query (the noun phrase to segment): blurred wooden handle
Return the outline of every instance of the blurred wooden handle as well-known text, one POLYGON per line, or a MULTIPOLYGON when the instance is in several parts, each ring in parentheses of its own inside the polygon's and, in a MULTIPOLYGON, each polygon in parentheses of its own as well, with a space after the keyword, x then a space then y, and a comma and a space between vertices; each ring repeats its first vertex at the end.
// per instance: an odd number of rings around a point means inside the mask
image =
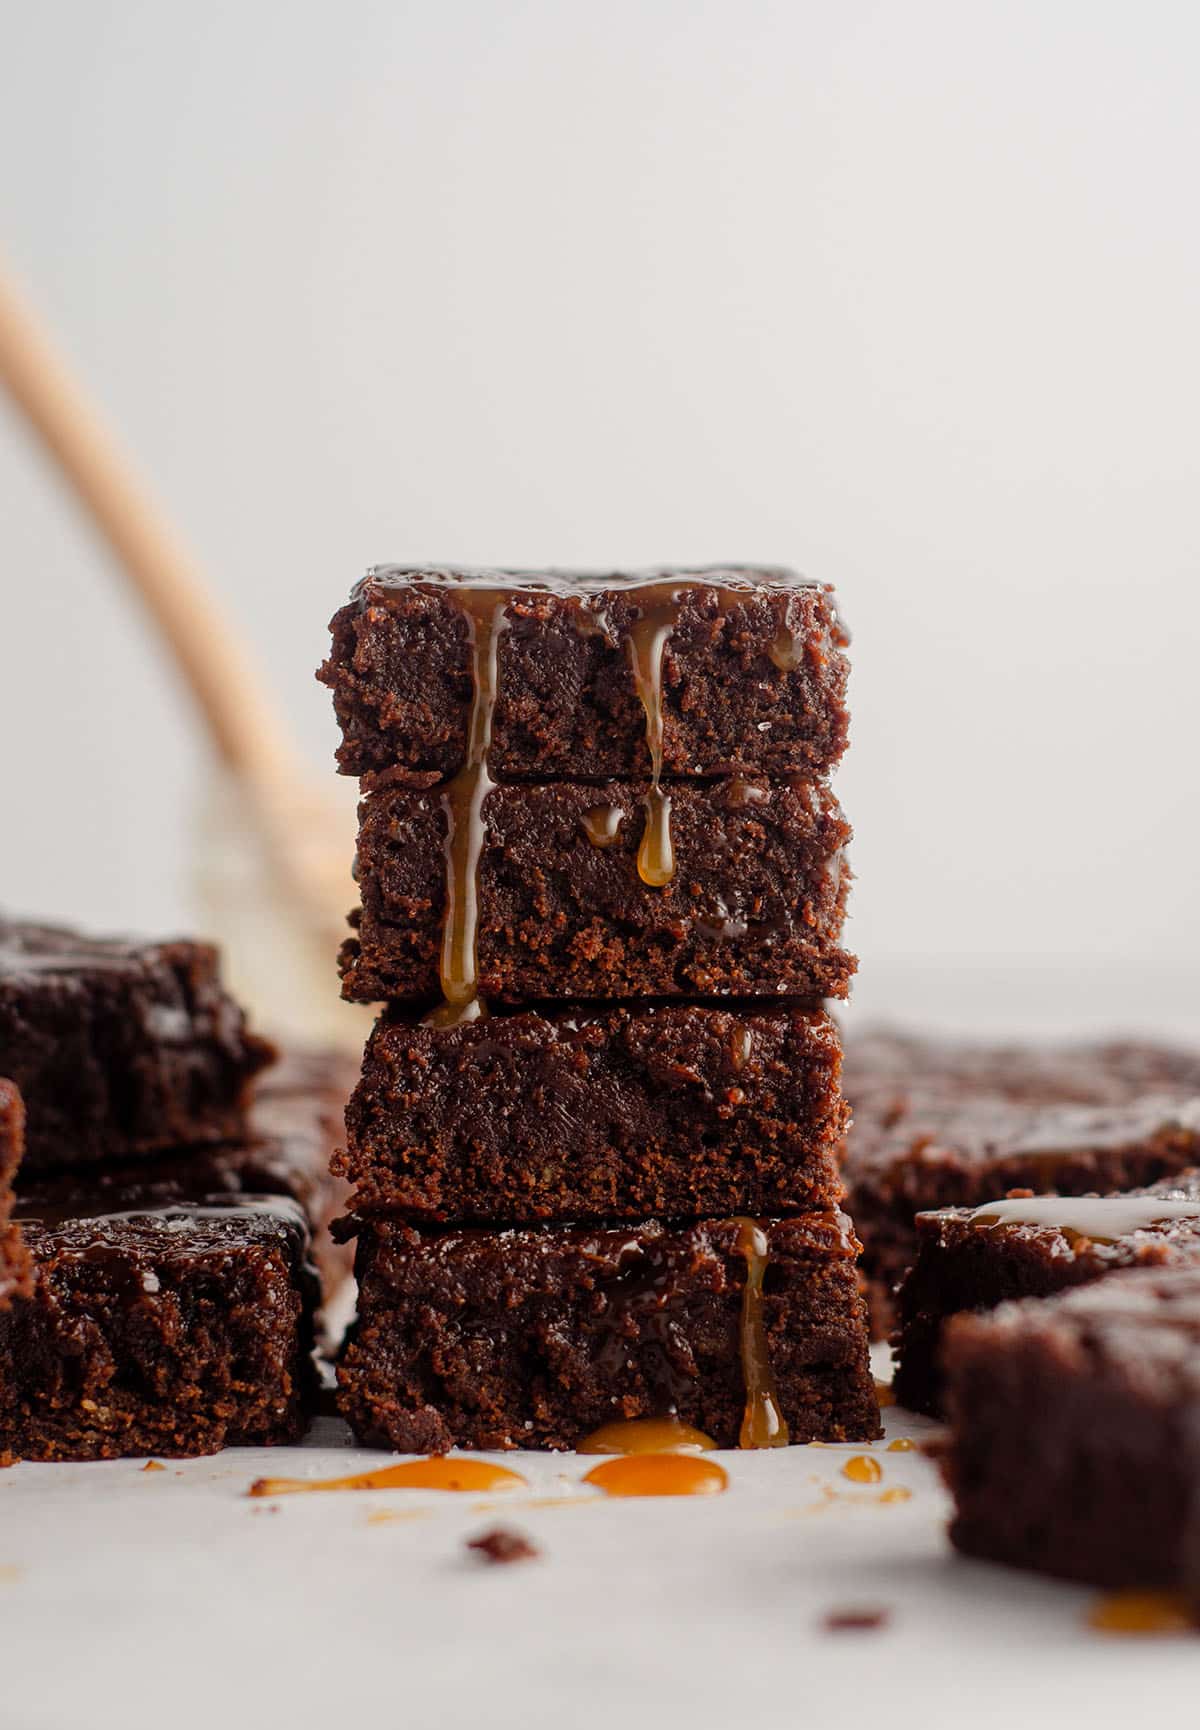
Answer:
POLYGON ((254 667, 231 631, 194 565, 151 502, 52 343, 0 264, 0 377, 118 559, 123 572, 157 624, 186 679, 222 758, 236 772, 259 785, 291 772, 291 757, 254 667))

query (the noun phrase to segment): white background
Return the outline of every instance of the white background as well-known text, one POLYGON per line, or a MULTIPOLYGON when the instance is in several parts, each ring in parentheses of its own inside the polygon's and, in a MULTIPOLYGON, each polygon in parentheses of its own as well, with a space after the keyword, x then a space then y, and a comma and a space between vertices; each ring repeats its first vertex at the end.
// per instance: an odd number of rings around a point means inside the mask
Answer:
MULTIPOLYGON (((369 561, 433 557, 498 563, 781 559, 838 584, 856 639, 854 744, 840 787, 858 831, 854 943, 864 957, 862 1000, 959 1013, 1149 1021, 1188 1012, 1200 949, 1195 753, 1200 632, 1200 227, 1195 220, 1200 12, 1188 4, 1050 0, 884 4, 690 0, 213 4, 0 2, 0 245, 206 567, 318 774, 331 776, 332 717, 313 678, 328 616, 369 561)), ((193 918, 187 851, 205 748, 138 618, 12 416, 0 410, 1 900, 14 909, 154 930, 193 918)))

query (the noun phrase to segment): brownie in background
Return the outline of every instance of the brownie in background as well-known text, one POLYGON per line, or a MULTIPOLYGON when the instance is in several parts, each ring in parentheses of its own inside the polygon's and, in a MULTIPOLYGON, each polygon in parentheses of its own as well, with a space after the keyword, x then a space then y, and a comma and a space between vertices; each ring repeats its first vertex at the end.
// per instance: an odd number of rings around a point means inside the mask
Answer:
POLYGON ((66 929, 0 919, 0 1068, 22 1091, 26 1115, 25 1173, 144 1156, 165 1150, 238 1138, 244 1133, 250 1082, 273 1056, 271 1046, 248 1031, 242 1012, 222 987, 216 949, 191 941, 143 942, 88 937, 66 929))

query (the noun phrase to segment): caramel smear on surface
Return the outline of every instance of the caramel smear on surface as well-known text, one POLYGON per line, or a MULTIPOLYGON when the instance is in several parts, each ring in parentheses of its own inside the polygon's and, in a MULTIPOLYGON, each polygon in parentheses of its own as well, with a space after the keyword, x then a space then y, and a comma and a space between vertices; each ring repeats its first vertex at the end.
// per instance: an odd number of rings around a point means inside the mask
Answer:
POLYGON ((1175 1592, 1127 1591, 1104 1596, 1094 1603, 1088 1614, 1088 1625, 1096 1630, 1108 1634, 1130 1636, 1151 1636, 1174 1635, 1200 1632, 1200 1616, 1184 1594, 1175 1592))
POLYGON ((646 715, 646 741, 651 763, 651 784, 646 800, 646 819, 638 856, 638 873, 648 886, 662 887, 671 882, 676 872, 670 824, 671 798, 661 787, 664 729, 662 668, 665 646, 677 622, 683 588, 676 581, 642 585, 635 593, 641 614, 627 633, 626 644, 637 693, 646 715))
POLYGON ((904 1503, 912 1499, 912 1491, 906 1487, 899 1486, 883 1491, 877 1500, 884 1505, 904 1503))
POLYGON ((848 1460, 842 1468, 842 1475, 856 1483, 877 1483, 882 1477, 882 1469, 878 1461, 865 1455, 857 1455, 848 1460))
POLYGON ((772 1371, 763 1316, 763 1289, 769 1254, 766 1234, 754 1219, 743 1219, 738 1222, 739 1230, 737 1246, 746 1263, 746 1278, 743 1291, 740 1333, 740 1350, 746 1397, 746 1404, 738 1445, 744 1449, 786 1446, 790 1440, 789 1428, 782 1414, 772 1371))
POLYGON ((695 1454, 667 1453, 640 1453, 609 1458, 592 1468, 585 1476, 583 1481, 614 1497, 702 1496, 720 1494, 728 1487, 728 1475, 718 1463, 695 1454))
POLYGON ((247 1493, 252 1497, 270 1497, 301 1493, 380 1490, 396 1488, 428 1489, 455 1492, 478 1492, 527 1487, 527 1481, 516 1472, 483 1460, 441 1456, 431 1456, 348 1477, 329 1479, 263 1478, 254 1481, 247 1493))
POLYGON ((578 1444, 577 1451, 581 1454, 641 1455, 648 1454, 696 1454, 714 1450, 717 1444, 707 1435, 673 1416, 617 1421, 604 1425, 586 1437, 578 1444))
POLYGON ((477 1019, 485 1010, 478 995, 477 929, 478 923, 478 871, 484 837, 483 804, 493 785, 487 769, 497 691, 498 644, 507 627, 506 609, 511 593, 505 590, 463 587, 454 596, 468 623, 473 685, 473 694, 463 766, 443 789, 442 802, 445 819, 446 902, 439 967, 443 1002, 428 1018, 432 1026, 451 1026, 477 1019))

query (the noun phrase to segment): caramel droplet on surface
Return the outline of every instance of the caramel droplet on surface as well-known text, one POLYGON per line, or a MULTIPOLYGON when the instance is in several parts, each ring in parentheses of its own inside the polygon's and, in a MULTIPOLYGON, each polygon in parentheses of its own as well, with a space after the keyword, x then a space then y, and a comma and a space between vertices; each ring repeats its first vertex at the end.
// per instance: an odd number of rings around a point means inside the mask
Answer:
POLYGON ((880 1481, 882 1474, 882 1469, 877 1460, 864 1455, 851 1457, 842 1468, 843 1475, 854 1482, 863 1483, 874 1483, 880 1481))
POLYGON ((1108 1595, 1096 1601, 1087 1615, 1089 1624, 1095 1630, 1109 1634, 1143 1636, 1195 1633, 1200 1625, 1196 1609, 1182 1592, 1128 1591, 1108 1595))
POLYGON ((453 593, 467 623, 473 690, 463 765, 441 792, 445 822, 446 900, 439 967, 443 1004, 428 1018, 431 1025, 446 1026, 476 1019, 481 1012, 477 988, 478 871, 484 837, 483 805, 492 784, 487 767, 497 690, 498 644, 507 627, 506 608, 511 594, 506 590, 463 587, 453 593))
POLYGON ((721 1493, 728 1487, 728 1475, 718 1463, 691 1453, 638 1453, 609 1458, 591 1469, 583 1480, 613 1497, 651 1497, 713 1495, 721 1493))
POLYGON ((348 1477, 328 1479, 263 1478, 255 1481, 247 1492, 252 1498, 314 1492, 367 1491, 397 1488, 429 1489, 456 1492, 476 1492, 525 1487, 528 1481, 512 1470, 483 1460, 443 1456, 435 1456, 411 1461, 348 1477))
POLYGON ((162 1472, 166 1470, 165 1466, 159 1462, 154 1460, 148 1460, 142 1468, 143 1472, 162 1472))
POLYGON ((578 1444, 577 1451, 582 1454, 636 1455, 641 1454, 694 1454, 715 1450, 717 1444, 708 1436, 674 1416, 616 1421, 602 1426, 587 1436, 578 1444))
POLYGON ((588 838, 594 846, 603 850, 611 846, 618 839, 623 816, 620 806, 598 805, 584 812, 580 822, 588 838))
POLYGON ((898 1438, 888 1443, 887 1452, 901 1452, 916 1451, 917 1445, 914 1441, 908 1438, 898 1438))
POLYGON ((738 1446, 748 1449, 788 1445, 790 1438, 789 1429, 781 1410, 771 1364, 763 1313, 763 1290, 769 1255, 768 1241, 765 1232, 754 1219, 738 1220, 737 1249, 746 1261, 746 1276, 743 1292, 740 1331, 740 1351, 746 1402, 738 1446))

